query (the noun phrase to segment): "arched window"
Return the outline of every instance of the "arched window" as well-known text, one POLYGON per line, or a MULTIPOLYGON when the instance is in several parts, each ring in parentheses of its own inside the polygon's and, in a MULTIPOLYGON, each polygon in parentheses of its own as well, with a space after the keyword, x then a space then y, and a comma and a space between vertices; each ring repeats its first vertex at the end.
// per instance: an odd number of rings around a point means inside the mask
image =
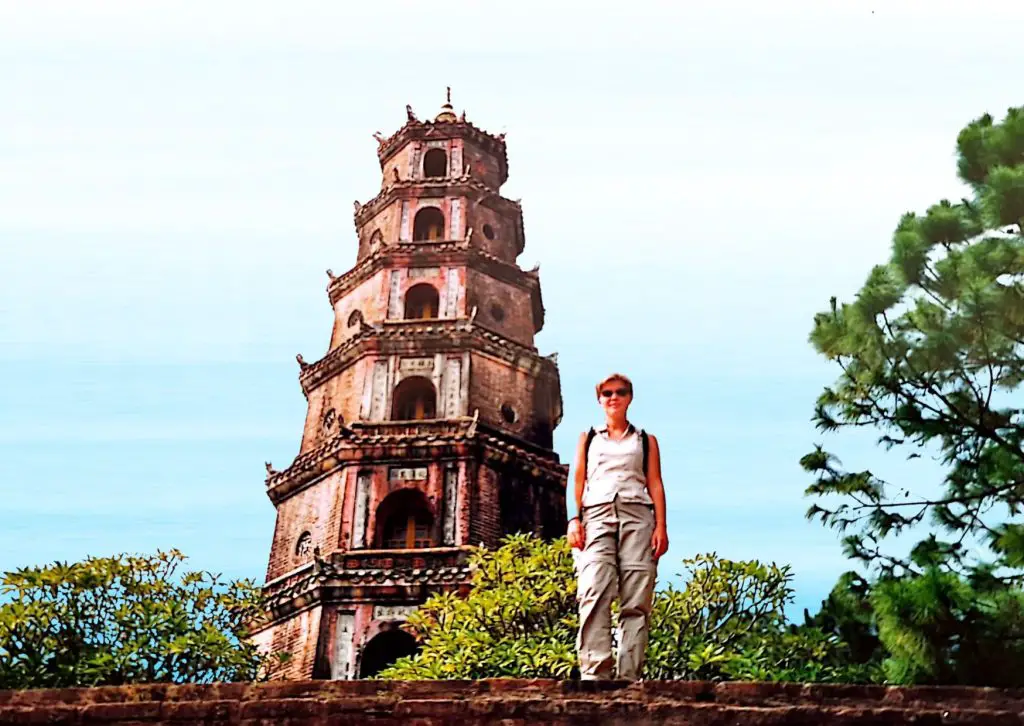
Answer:
POLYGON ((383 241, 383 236, 380 230, 376 229, 372 234, 369 241, 370 250, 373 251, 380 247, 383 241))
POLYGON ((413 286, 406 292, 405 301, 405 313, 404 318, 408 320, 437 318, 439 309, 439 294, 435 287, 427 283, 420 283, 413 286))
POLYGON ((423 172, 425 177, 446 177, 448 164, 447 156, 444 150, 437 148, 427 150, 423 160, 423 172))
POLYGON ((378 634, 366 644, 361 659, 360 678, 365 679, 371 678, 400 658, 413 655, 418 651, 418 645, 412 635, 400 629, 396 628, 378 634))
POLYGON ((432 546, 431 530, 433 523, 433 517, 423 493, 416 489, 404 489, 387 496, 377 509, 377 526, 376 547, 383 549, 418 549, 432 546))
POLYGON ((425 207, 417 212, 414 219, 413 241, 426 241, 443 239, 445 222, 444 216, 440 209, 433 207, 425 207))
POLYGON ((416 420, 431 419, 436 416, 436 392, 432 383, 426 377, 414 376, 405 379, 394 388, 393 397, 392 420, 416 420))

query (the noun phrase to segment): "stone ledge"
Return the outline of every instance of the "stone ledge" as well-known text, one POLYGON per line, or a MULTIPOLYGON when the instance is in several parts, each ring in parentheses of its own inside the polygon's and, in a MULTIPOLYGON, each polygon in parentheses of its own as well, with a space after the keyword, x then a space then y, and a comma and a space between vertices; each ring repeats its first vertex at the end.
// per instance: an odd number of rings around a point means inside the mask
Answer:
POLYGON ((336 723, 415 724, 426 726, 457 723, 461 726, 500 724, 631 724, 732 724, 739 726, 770 724, 1024 724, 1024 690, 956 687, 897 687, 848 685, 679 682, 650 682, 641 684, 564 682, 546 680, 498 679, 477 681, 413 682, 338 681, 283 681, 261 684, 151 685, 78 689, 47 689, 0 692, 0 723, 91 724, 185 723, 230 724, 287 723, 296 726, 325 726, 336 723))

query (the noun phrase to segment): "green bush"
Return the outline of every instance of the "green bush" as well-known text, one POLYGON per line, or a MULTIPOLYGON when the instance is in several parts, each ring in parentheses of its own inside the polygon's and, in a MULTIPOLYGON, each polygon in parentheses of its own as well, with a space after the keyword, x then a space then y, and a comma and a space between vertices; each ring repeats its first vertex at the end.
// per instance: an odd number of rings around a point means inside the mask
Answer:
POLYGON ((188 572, 174 576, 184 557, 175 550, 150 556, 120 556, 26 568, 3 574, 0 580, 0 689, 92 686, 155 682, 201 682, 258 680, 265 660, 247 638, 250 627, 263 613, 258 589, 247 581, 225 583, 210 573, 188 572))
MULTIPOLYGON (((452 594, 434 595, 410 617, 407 627, 422 643, 419 654, 399 660, 378 676, 387 679, 468 679, 498 677, 528 677, 571 678, 576 667, 575 639, 578 625, 575 576, 571 552, 564 538, 548 543, 524 534, 508 537, 498 550, 476 549, 470 557, 474 571, 471 593, 465 599, 452 594)), ((700 679, 755 678, 762 680, 867 678, 859 669, 844 670, 845 647, 839 638, 811 628, 791 629, 786 624, 782 609, 791 598, 789 569, 755 562, 735 562, 707 554, 684 562, 689 572, 684 590, 669 587, 655 594, 645 678, 654 679, 700 679)))

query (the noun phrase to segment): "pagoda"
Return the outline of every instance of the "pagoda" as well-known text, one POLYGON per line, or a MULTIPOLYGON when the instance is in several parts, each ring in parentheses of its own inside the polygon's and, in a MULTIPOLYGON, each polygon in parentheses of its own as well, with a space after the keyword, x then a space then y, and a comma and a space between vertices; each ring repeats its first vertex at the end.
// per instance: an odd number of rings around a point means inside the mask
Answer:
POLYGON ((525 245, 522 205, 499 194, 509 172, 504 135, 482 131, 453 110, 449 88, 447 101, 433 120, 419 120, 408 105, 406 123, 392 136, 375 135, 382 178, 379 193, 367 203, 353 205, 358 244, 355 266, 340 276, 328 271, 327 293, 335 318, 327 353, 315 363, 298 356, 300 384, 308 405, 299 453, 281 472, 267 464, 266 488, 277 514, 265 583, 269 620, 254 636, 263 648, 292 656, 272 675, 292 679, 352 679, 372 676, 397 658, 415 652, 417 642, 401 627, 410 612, 433 592, 469 590, 468 552, 471 546, 496 546, 505 534, 527 532, 549 539, 564 534, 566 468, 551 447, 563 411, 556 357, 539 355, 533 340, 545 320, 537 269, 521 270, 516 261, 525 245))

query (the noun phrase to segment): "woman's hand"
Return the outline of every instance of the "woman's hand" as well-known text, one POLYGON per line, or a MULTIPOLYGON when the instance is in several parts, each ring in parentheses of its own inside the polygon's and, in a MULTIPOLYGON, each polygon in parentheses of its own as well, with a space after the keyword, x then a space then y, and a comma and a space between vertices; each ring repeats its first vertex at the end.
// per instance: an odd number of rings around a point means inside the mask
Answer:
POLYGON ((651 544, 654 559, 656 563, 668 550, 669 542, 666 527, 663 523, 657 525, 652 536, 651 544))
POLYGON ((585 542, 583 527, 579 518, 575 518, 569 521, 567 531, 567 539, 569 544, 572 548, 582 550, 584 546, 585 542))

